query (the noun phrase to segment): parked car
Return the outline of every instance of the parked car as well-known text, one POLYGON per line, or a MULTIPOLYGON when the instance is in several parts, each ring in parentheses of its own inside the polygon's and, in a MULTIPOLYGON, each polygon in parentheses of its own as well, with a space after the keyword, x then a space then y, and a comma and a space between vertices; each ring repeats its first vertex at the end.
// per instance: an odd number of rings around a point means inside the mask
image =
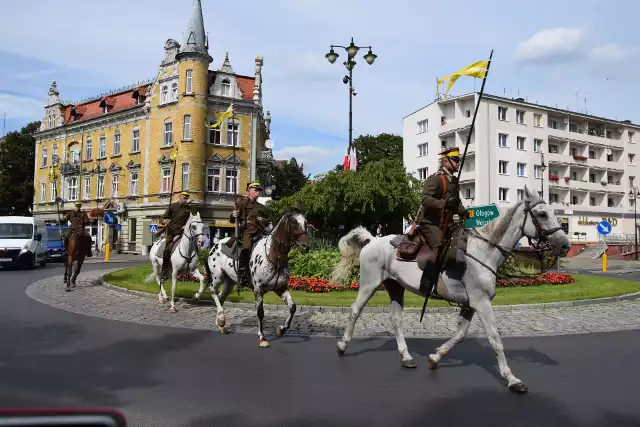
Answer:
POLYGON ((33 268, 39 263, 43 267, 46 263, 47 230, 43 219, 30 216, 0 216, 0 265, 6 265, 21 266, 33 268))
POLYGON ((63 260, 65 252, 64 247, 62 241, 62 236, 66 231, 69 227, 65 226, 50 225, 46 227, 48 236, 47 249, 47 260, 63 260))

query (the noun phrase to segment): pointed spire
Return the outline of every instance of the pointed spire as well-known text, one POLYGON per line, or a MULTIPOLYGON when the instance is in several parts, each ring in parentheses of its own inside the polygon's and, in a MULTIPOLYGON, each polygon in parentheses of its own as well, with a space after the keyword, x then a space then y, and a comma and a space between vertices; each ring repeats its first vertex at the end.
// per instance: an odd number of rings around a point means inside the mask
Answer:
POLYGON ((229 56, 228 58, 228 53, 227 51, 224 62, 219 70, 221 72, 225 73, 234 74, 234 71, 230 63, 229 56))
POLYGON ((213 60, 208 53, 208 42, 204 27, 204 23, 202 11, 201 0, 193 0, 193 11, 186 31, 184 35, 184 42, 181 47, 180 52, 176 55, 176 59, 180 59, 187 54, 197 54, 205 56, 211 61, 213 60))

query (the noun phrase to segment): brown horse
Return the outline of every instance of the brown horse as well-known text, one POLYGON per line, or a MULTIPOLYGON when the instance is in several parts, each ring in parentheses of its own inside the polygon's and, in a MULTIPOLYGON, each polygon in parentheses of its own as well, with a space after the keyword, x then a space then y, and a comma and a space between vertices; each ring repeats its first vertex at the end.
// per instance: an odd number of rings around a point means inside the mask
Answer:
POLYGON ((83 224, 77 223, 79 224, 72 224, 70 228, 71 235, 68 241, 68 246, 65 253, 64 262, 65 270, 63 279, 63 283, 66 284, 66 291, 71 291, 70 287, 76 288, 76 279, 80 272, 83 263, 87 254, 91 239, 90 235, 87 235, 83 224), (73 268, 75 262, 75 270, 73 268))

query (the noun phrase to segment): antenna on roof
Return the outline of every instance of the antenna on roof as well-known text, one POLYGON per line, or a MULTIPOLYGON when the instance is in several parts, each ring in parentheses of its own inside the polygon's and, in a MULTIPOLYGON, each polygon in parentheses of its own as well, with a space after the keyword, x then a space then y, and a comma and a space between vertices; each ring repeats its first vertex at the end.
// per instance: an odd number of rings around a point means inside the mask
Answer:
POLYGON ((588 114, 587 105, 587 98, 588 92, 585 92, 584 101, 585 114, 588 114))

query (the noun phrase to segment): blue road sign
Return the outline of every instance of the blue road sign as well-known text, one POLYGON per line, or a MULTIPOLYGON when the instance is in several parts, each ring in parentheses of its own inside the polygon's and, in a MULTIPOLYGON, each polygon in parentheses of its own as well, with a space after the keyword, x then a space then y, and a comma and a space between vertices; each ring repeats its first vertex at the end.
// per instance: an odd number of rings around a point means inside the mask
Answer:
POLYGON ((600 234, 605 235, 609 234, 612 230, 612 225, 608 222, 603 220, 597 224, 597 230, 600 234))
POLYGON ((116 231, 121 231, 121 224, 114 224, 113 227, 116 231))
POLYGON ((114 224, 116 219, 114 213, 111 211, 107 211, 104 216, 104 220, 106 224, 110 225, 114 224))
POLYGON ((149 231, 152 233, 157 233, 158 229, 158 227, 156 223, 151 223, 149 226, 149 231))

